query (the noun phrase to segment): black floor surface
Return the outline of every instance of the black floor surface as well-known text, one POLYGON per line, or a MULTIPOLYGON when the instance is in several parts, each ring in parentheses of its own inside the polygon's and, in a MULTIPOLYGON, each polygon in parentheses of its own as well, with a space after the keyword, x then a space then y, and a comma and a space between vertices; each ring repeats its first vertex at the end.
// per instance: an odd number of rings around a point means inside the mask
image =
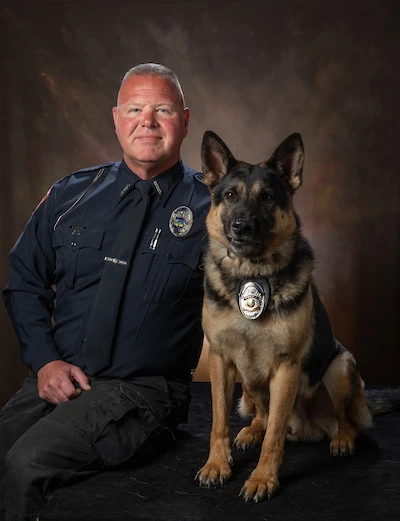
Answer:
MULTIPOLYGON (((232 479, 221 487, 213 488, 200 487, 194 479, 195 474, 207 459, 209 434, 211 426, 211 404, 209 383, 193 383, 193 398, 189 423, 180 427, 176 444, 166 453, 159 456, 153 461, 128 470, 104 473, 81 483, 59 489, 40 515, 40 521, 130 521, 134 520, 161 521, 331 521, 364 521, 368 520, 400 521, 400 412, 394 412, 375 418, 374 427, 360 435, 356 443, 356 454, 351 457, 330 457, 328 441, 316 444, 286 443, 284 460, 280 472, 281 489, 272 500, 259 503, 245 502, 238 494, 243 484, 255 466, 259 455, 259 448, 244 452, 233 449, 234 465, 232 479)), ((232 417, 232 436, 236 434, 246 423, 234 413, 232 417)))

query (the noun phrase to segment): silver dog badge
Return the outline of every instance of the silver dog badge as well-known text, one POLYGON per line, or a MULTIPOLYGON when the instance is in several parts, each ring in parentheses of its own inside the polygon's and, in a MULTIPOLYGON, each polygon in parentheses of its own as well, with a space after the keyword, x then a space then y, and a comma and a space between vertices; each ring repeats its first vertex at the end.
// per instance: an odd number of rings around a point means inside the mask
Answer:
POLYGON ((245 318, 252 320, 259 318, 261 314, 265 311, 269 298, 269 288, 266 281, 258 282, 251 280, 242 281, 238 289, 238 305, 241 312, 245 318))
POLYGON ((194 220, 193 213, 191 209, 185 206, 180 206, 172 212, 169 222, 169 228, 173 235, 177 237, 182 237, 186 235, 190 230, 193 224, 194 220))

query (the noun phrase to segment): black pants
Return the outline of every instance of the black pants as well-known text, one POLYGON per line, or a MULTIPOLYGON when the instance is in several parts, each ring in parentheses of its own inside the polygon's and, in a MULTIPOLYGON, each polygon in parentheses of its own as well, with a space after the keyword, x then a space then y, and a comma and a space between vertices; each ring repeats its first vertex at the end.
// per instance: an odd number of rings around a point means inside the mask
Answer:
POLYGON ((25 380, 22 387, 0 411, 0 521, 35 520, 55 489, 69 480, 78 481, 104 470, 117 467, 145 454, 155 451, 173 437, 171 430, 180 422, 185 421, 190 397, 188 385, 167 381, 161 377, 141 377, 130 380, 102 379, 91 379, 92 390, 84 392, 77 398, 56 406, 40 398, 38 394, 36 377, 30 375, 25 380))

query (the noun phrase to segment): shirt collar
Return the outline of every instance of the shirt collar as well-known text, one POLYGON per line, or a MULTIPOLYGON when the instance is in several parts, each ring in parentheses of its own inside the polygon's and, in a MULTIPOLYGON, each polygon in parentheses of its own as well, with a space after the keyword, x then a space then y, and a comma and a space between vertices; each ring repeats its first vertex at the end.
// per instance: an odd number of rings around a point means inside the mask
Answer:
MULTIPOLYGON (((174 166, 153 178, 149 180, 153 187, 155 192, 164 206, 176 186, 182 179, 184 170, 182 160, 180 159, 174 166)), ((128 167, 122 158, 119 169, 117 181, 117 189, 121 197, 131 189, 140 178, 128 167)))
POLYGON ((139 179, 139 177, 130 170, 122 158, 118 171, 117 178, 117 190, 120 197, 122 197, 129 192, 139 179))

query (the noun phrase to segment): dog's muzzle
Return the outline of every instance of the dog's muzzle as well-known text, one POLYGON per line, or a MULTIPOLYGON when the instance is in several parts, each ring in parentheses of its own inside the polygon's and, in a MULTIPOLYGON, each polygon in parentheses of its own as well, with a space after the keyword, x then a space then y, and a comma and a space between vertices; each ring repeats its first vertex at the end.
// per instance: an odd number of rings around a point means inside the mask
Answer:
POLYGON ((233 220, 230 224, 226 234, 230 242, 230 248, 233 253, 246 255, 252 253, 253 249, 258 247, 259 242, 254 239, 255 231, 254 224, 249 219, 240 217, 233 220))
POLYGON ((250 220, 242 218, 236 218, 231 224, 231 229, 232 233, 235 237, 236 238, 251 237, 253 233, 253 226, 250 220))

